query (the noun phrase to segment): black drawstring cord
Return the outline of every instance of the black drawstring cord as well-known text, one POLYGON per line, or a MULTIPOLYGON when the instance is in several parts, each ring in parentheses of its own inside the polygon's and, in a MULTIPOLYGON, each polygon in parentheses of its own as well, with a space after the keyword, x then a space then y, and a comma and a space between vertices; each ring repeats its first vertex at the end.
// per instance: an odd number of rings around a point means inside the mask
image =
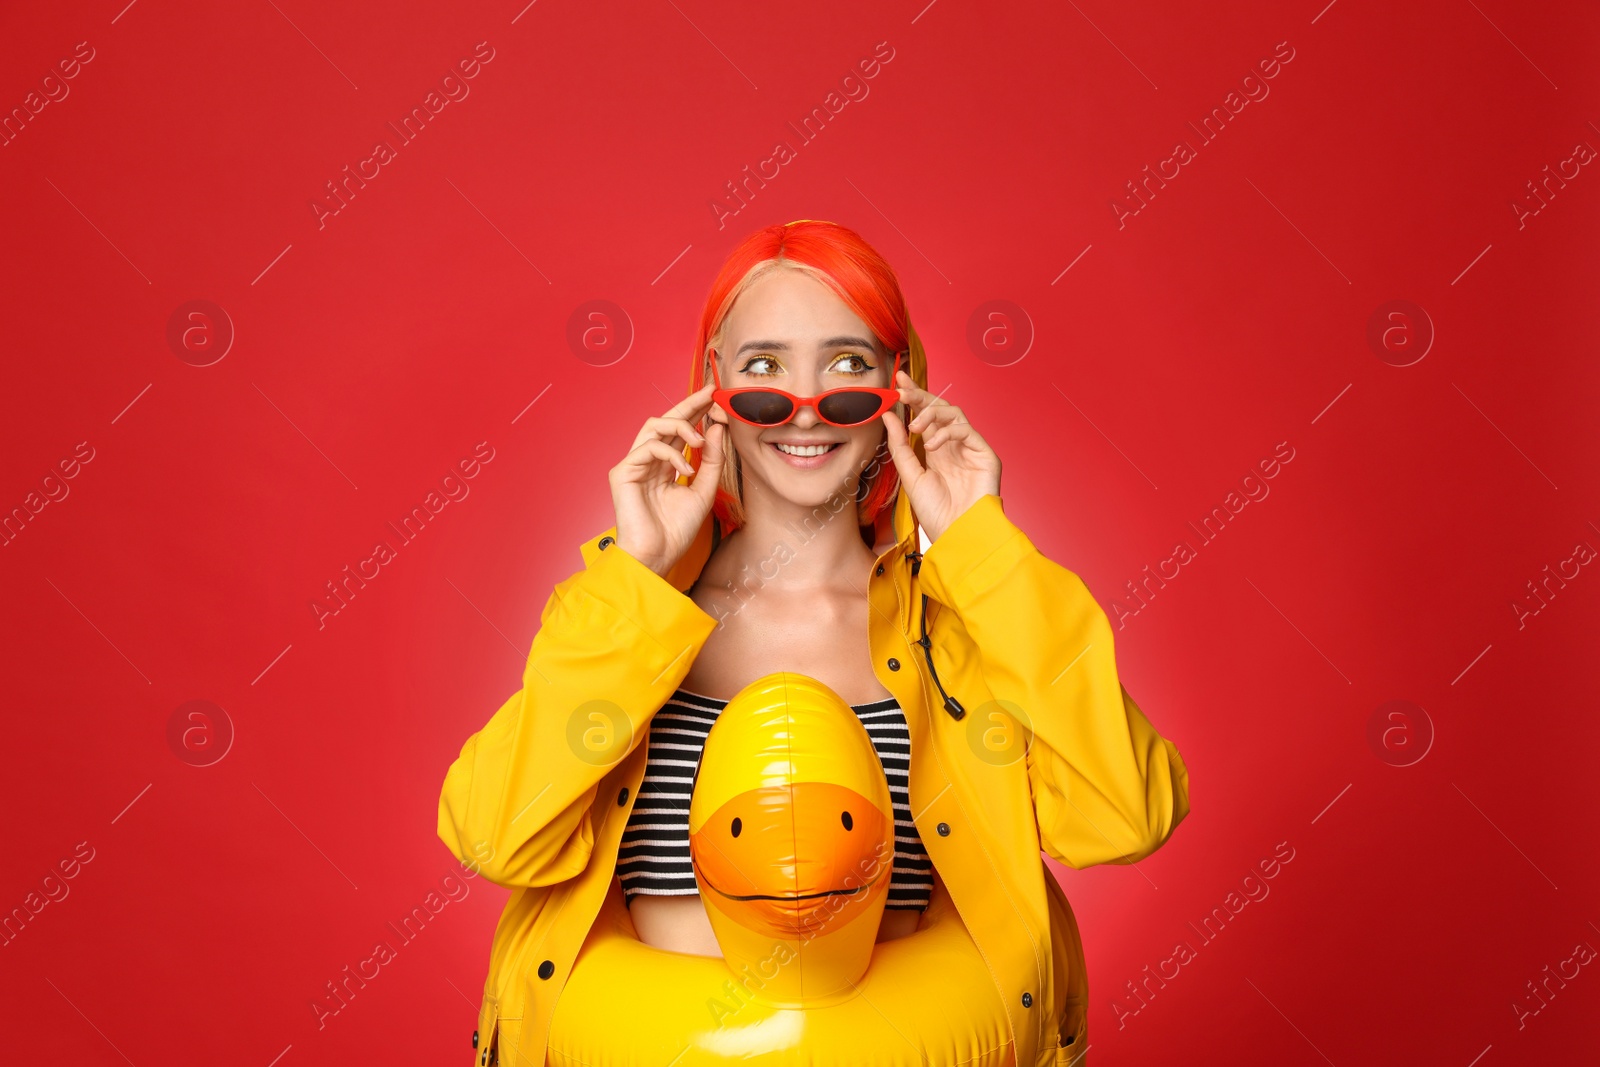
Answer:
MULTIPOLYGON (((931 652, 931 641, 927 629, 926 610, 928 597, 924 592, 921 596, 921 638, 914 643, 922 647, 930 674, 943 698, 945 710, 956 720, 962 719, 966 713, 959 701, 945 692, 934 667, 931 652)), ((912 562, 912 572, 914 576, 919 574, 922 552, 909 552, 905 554, 912 562)))

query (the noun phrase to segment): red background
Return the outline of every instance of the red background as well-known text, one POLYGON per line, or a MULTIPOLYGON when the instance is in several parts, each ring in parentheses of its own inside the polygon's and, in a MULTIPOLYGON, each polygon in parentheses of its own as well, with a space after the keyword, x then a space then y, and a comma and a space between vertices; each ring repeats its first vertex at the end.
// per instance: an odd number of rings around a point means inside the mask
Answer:
POLYGON ((1600 148, 1600 15, 1580 4, 1384 3, 1074 5, 638 3, 231 5, 114 1, 0 14, 0 105, 9 114, 83 40, 95 55, 0 151, 7 224, 2 509, 20 508, 81 441, 94 455, 0 550, 6 674, 4 910, 20 907, 81 841, 94 856, 0 951, 5 1059, 116 1064, 464 1061, 503 890, 478 879, 320 1030, 311 1002, 453 869, 434 827, 441 780, 461 745, 513 690, 550 586, 580 566, 576 544, 613 523, 605 477, 643 421, 685 393, 694 322, 721 257, 752 228, 808 216, 852 225, 895 263, 929 353, 933 388, 966 411, 1003 459, 1006 510, 1047 555, 1079 573, 1114 618, 1131 581, 1187 539, 1198 553, 1116 633, 1124 684, 1189 763, 1194 811, 1166 847, 1140 866, 1058 872, 1081 919, 1090 969, 1092 1063, 1576 1064, 1596 1046, 1600 977, 1583 968, 1538 1012, 1525 984, 1600 939, 1593 722, 1600 579, 1588 565, 1520 622, 1512 603, 1581 544, 1600 548, 1594 421, 1598 176, 1589 165, 1521 220, 1510 205, 1580 142, 1600 148), (495 51, 468 88, 322 227, 309 204, 483 40, 495 51), (309 605, 483 441, 494 451, 469 489, 322 627, 309 605), (214 701, 235 733, 225 757, 204 767, 167 730, 189 700, 214 701), (1283 441, 1295 456, 1210 544, 1190 530, 1283 441), (169 345, 168 320, 191 299, 223 308, 237 336, 220 362, 192 366, 214 333, 169 345), (810 144, 789 130, 882 42, 894 55, 810 144), (1190 130, 1282 42, 1294 55, 1211 144, 1190 130), (1295 856, 1212 942, 1193 930, 1282 841, 1295 856), (1111 201, 1182 138, 1198 155, 1120 227, 1111 201), (797 155, 720 226, 710 203, 782 138, 797 155), (587 350, 567 340, 575 310, 609 300, 627 316, 587 350), (1196 956, 1140 1007, 1126 986, 1183 940, 1196 956), (1392 299, 1419 305, 1388 339, 1369 344, 1368 320, 1392 299), (968 327, 993 299, 1022 309, 975 348, 968 327), (1368 721, 1394 699, 1420 707, 1374 744, 1368 721))

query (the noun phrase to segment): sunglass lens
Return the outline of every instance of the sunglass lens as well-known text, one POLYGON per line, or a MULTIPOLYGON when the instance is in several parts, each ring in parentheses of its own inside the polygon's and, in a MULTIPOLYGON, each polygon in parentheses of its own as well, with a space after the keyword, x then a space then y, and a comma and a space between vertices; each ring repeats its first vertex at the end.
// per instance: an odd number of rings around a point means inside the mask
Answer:
POLYGON ((779 425, 789 418, 793 411, 793 404, 779 393, 763 391, 752 391, 736 394, 731 400, 731 406, 735 413, 747 420, 763 425, 779 425))
POLYGON ((864 391, 846 391, 829 396, 819 402, 818 409, 823 418, 836 424, 849 426, 864 423, 879 413, 883 402, 878 394, 864 391))

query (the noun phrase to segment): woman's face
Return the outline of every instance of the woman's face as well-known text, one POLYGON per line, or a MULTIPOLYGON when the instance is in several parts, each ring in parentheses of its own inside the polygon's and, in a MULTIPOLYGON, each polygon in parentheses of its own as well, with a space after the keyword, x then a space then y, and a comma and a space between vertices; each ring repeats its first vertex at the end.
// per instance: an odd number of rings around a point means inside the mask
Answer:
MULTIPOLYGON (((740 296, 725 319, 721 342, 716 348, 721 384, 727 388, 767 385, 804 398, 845 386, 889 388, 894 361, 868 327, 832 290, 802 271, 780 268, 761 277, 740 296)), ((787 423, 773 427, 757 427, 731 417, 715 404, 710 416, 725 425, 741 460, 746 504, 762 489, 797 504, 817 507, 841 492, 853 502, 859 475, 870 463, 887 433, 880 418, 850 429, 821 422, 813 407, 804 407, 787 423), (821 455, 794 455, 785 445, 811 454, 819 444, 828 449, 821 455)))

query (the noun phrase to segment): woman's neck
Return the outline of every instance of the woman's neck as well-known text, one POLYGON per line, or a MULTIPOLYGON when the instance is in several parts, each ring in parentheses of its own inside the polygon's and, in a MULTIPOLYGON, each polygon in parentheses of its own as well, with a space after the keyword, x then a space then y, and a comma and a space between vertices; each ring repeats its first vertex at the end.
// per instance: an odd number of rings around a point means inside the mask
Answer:
POLYGON ((847 581, 857 587, 857 572, 869 566, 878 553, 862 539, 854 497, 847 494, 836 511, 829 504, 807 507, 784 499, 752 494, 746 496, 745 524, 724 538, 706 565, 701 581, 719 587, 746 575, 758 575, 763 583, 796 590, 836 585, 847 581))

